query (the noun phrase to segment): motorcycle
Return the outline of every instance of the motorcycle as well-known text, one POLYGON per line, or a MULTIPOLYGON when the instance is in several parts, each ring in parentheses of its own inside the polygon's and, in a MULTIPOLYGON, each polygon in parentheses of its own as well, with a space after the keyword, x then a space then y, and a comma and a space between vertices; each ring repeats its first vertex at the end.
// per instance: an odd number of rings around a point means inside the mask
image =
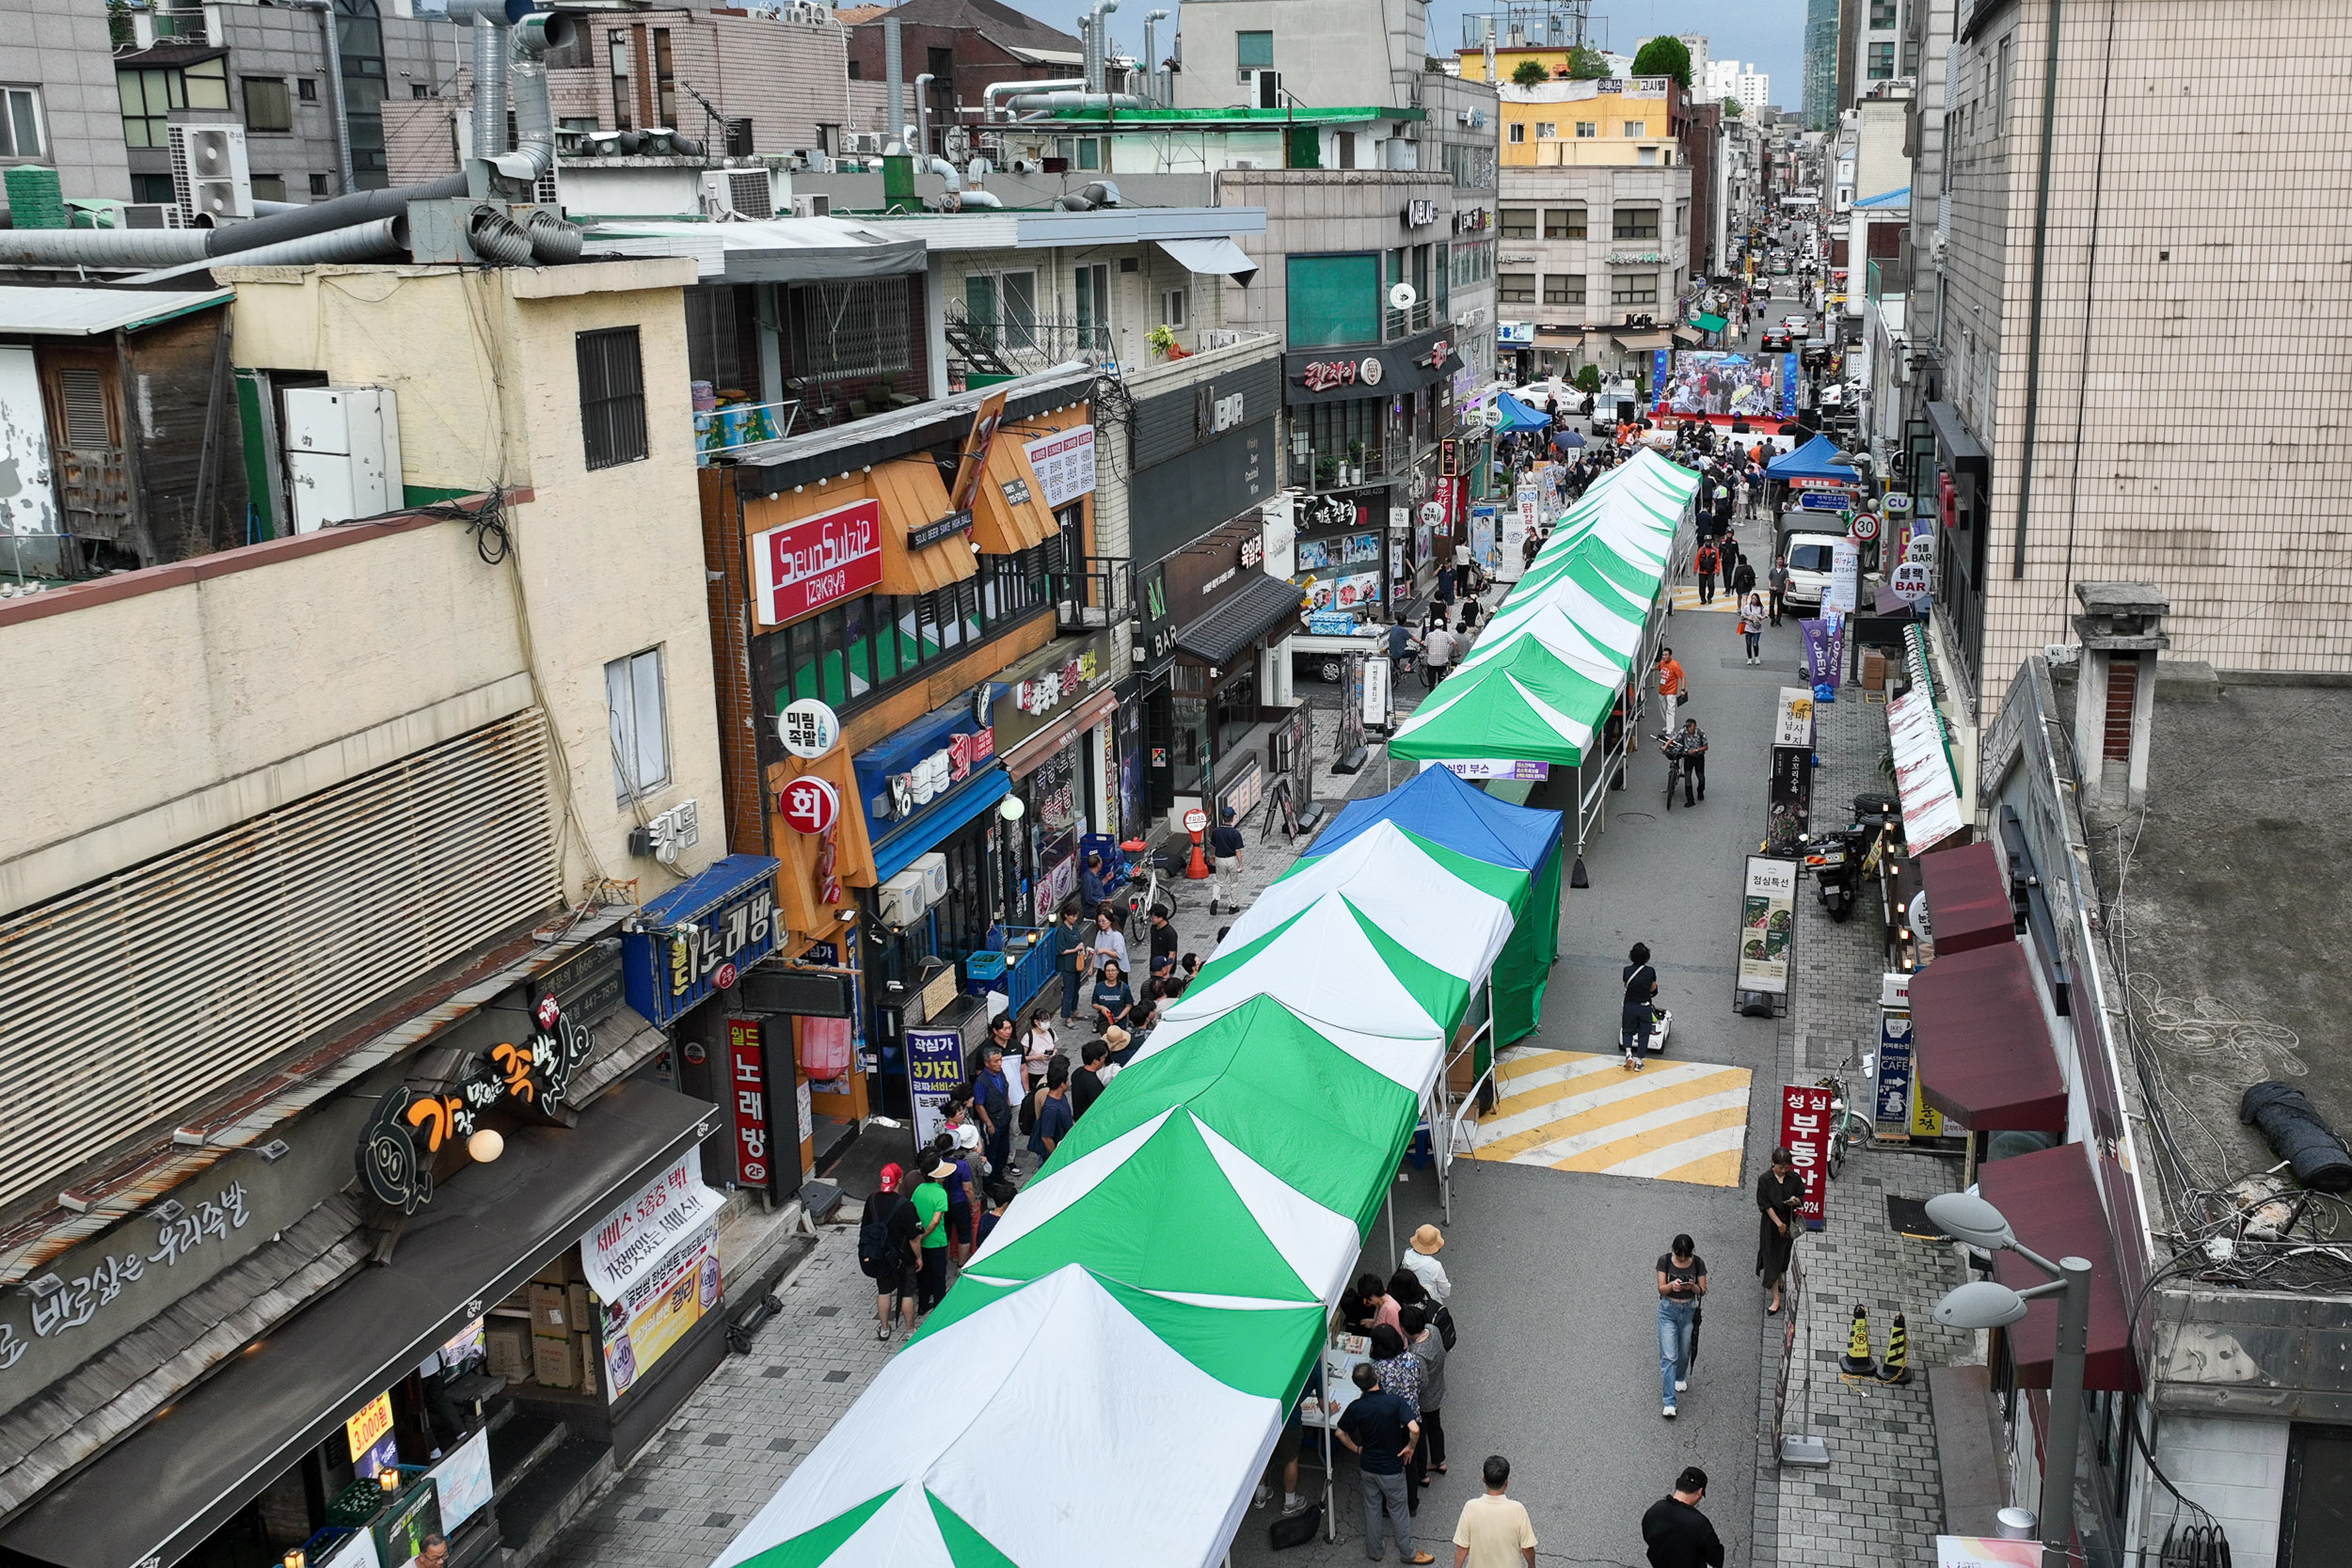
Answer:
POLYGON ((1834 922, 1843 923, 1853 911, 1881 827, 1857 822, 1827 833, 1800 835, 1801 872, 1814 877, 1819 899, 1834 922))

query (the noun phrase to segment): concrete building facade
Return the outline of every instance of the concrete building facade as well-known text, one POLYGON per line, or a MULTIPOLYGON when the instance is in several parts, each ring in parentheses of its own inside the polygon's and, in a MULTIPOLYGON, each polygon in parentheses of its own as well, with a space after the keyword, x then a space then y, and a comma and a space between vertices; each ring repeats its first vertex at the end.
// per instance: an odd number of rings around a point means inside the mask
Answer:
POLYGON ((0 9, 0 93, 6 93, 8 129, 5 147, 0 147, 0 168, 36 164, 56 168, 63 196, 129 199, 133 194, 121 136, 106 11, 71 0, 25 0, 0 9))

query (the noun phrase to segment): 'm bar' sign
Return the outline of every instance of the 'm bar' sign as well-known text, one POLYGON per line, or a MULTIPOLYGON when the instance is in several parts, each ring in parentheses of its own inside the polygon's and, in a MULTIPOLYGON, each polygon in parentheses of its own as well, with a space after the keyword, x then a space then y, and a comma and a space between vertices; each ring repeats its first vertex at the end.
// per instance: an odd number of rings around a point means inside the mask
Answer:
POLYGON ((881 578, 880 509, 878 501, 862 500, 755 534, 751 541, 758 619, 763 626, 777 626, 878 585, 881 578))

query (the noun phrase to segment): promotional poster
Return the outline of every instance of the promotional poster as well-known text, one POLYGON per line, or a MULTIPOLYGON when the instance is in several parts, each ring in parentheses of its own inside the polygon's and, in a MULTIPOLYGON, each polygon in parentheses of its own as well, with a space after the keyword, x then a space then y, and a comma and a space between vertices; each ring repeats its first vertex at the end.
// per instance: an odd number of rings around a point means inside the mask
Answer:
POLYGON ((1691 350, 1653 352, 1653 383, 1658 409, 1670 416, 1715 416, 1788 419, 1796 417, 1798 356, 1788 354, 1753 355, 1724 351, 1691 350))

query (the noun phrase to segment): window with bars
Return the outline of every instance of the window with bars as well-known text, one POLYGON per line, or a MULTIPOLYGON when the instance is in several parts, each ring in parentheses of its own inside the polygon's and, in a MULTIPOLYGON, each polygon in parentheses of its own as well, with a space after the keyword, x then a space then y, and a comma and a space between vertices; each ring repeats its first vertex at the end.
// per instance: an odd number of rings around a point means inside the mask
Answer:
POLYGON ((580 415, 586 467, 593 470, 645 459, 648 454, 648 436, 639 328, 630 326, 578 334, 577 342, 580 415))
POLYGON ((793 371, 796 375, 825 381, 860 376, 889 376, 907 370, 910 364, 908 290, 905 278, 892 277, 816 283, 790 288, 788 309, 793 371))

